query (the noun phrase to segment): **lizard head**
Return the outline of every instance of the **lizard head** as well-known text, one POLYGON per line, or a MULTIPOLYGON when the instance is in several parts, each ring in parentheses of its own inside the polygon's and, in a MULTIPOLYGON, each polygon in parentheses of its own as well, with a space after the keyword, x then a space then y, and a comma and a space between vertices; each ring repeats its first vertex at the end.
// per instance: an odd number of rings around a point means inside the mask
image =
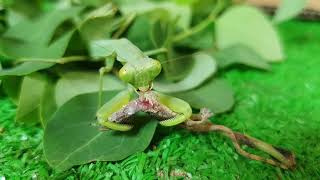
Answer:
POLYGON ((141 91, 147 91, 151 89, 151 85, 153 80, 158 76, 161 71, 161 65, 159 61, 149 58, 142 64, 137 64, 127 63, 120 69, 119 74, 120 79, 132 85, 137 89, 141 91))

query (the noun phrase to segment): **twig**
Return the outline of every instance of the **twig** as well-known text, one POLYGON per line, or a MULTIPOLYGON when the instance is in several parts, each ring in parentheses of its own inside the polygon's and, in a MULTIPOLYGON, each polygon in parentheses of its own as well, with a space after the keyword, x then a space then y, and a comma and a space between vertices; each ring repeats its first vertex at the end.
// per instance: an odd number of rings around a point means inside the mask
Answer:
POLYGON ((63 64, 67 63, 80 61, 84 61, 89 59, 89 57, 83 56, 67 56, 69 57, 53 58, 22 58, 17 60, 17 62, 39 62, 52 63, 63 64))
POLYGON ((221 132, 231 140, 237 152, 243 156, 253 160, 264 162, 272 165, 280 167, 284 169, 292 169, 296 166, 295 158, 294 154, 287 150, 281 148, 275 147, 267 143, 247 135, 241 134, 242 133, 232 131, 231 129, 225 126, 221 125, 216 125, 209 121, 207 115, 200 118, 202 112, 200 112, 200 115, 193 116, 191 120, 185 122, 182 127, 191 131, 198 132, 206 132, 217 131, 221 132), (253 148, 257 149, 266 153, 273 157, 273 159, 263 157, 253 154, 247 152, 241 148, 241 144, 243 144, 253 148))

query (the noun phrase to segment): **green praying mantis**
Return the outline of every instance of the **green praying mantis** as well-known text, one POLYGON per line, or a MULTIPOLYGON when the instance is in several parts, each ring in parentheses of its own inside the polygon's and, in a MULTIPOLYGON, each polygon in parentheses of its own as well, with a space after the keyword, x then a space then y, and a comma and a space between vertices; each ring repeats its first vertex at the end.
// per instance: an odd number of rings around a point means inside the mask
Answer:
POLYGON ((161 125, 166 126, 174 126, 180 124, 185 128, 197 132, 219 131, 231 139, 234 146, 238 153, 248 158, 277 166, 286 169, 295 167, 295 159, 294 154, 289 151, 276 147, 254 138, 231 130, 230 128, 220 125, 215 125, 207 119, 213 115, 207 108, 200 109, 200 114, 192 114, 192 108, 188 103, 181 99, 167 95, 161 93, 153 90, 152 82, 161 73, 161 63, 149 57, 128 40, 123 38, 115 40, 103 40, 95 41, 91 48, 92 56, 98 58, 105 58, 105 66, 100 69, 100 80, 99 107, 96 114, 98 122, 102 127, 118 131, 130 131, 134 126, 134 122, 133 115, 140 111, 148 113, 156 117, 161 125), (118 75, 121 80, 132 86, 122 91, 103 105, 101 107, 102 83, 103 74, 111 71, 116 60, 123 64, 122 68, 119 70, 118 75), (243 150, 239 144, 246 144, 246 145, 260 150, 272 156, 275 159, 270 159, 249 153, 243 150), (138 94, 138 98, 134 98, 135 92, 138 94))
MULTIPOLYGON (((161 66, 160 62, 151 58, 146 55, 128 40, 123 38, 124 39, 110 40, 104 40, 96 41, 94 45, 98 45, 102 49, 94 47, 93 55, 97 57, 105 57, 105 66, 100 69, 100 77, 102 77, 104 73, 111 71, 116 60, 122 63, 123 67, 119 70, 118 75, 121 80, 131 85, 132 87, 121 92, 102 106, 97 112, 97 118, 100 125, 107 128, 120 131, 127 131, 133 128, 132 115, 140 111, 146 112, 157 117, 160 120, 159 123, 164 126, 173 126, 181 123, 189 119, 192 114, 192 109, 188 103, 180 99, 154 91, 152 88, 152 82, 161 73, 161 66), (140 96, 136 99, 132 99, 135 91, 140 96)), ((103 87, 101 83, 99 87, 103 87)))

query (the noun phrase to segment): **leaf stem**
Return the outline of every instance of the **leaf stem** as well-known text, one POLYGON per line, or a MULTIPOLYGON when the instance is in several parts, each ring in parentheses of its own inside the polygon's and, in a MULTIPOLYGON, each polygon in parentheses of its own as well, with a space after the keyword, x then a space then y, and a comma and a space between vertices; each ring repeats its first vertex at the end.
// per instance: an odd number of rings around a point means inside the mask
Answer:
POLYGON ((146 51, 143 53, 147 56, 150 56, 159 54, 163 53, 167 53, 168 51, 166 48, 162 47, 162 48, 153 49, 153 50, 146 51))
POLYGON ((224 8, 224 0, 217 0, 217 3, 215 7, 207 18, 198 24, 191 28, 185 31, 180 33, 173 38, 173 42, 178 42, 185 39, 186 38, 191 36, 200 32, 210 25, 210 24, 214 22, 217 16, 224 8))
POLYGON ((101 107, 102 103, 102 99, 103 83, 103 77, 106 72, 107 71, 105 67, 101 67, 99 70, 99 86, 98 101, 98 109, 101 107))
POLYGON ((88 59, 90 57, 84 56, 70 56, 68 57, 63 57, 55 59, 38 58, 23 58, 16 60, 19 62, 40 62, 55 63, 62 64, 78 61, 84 61, 88 59))

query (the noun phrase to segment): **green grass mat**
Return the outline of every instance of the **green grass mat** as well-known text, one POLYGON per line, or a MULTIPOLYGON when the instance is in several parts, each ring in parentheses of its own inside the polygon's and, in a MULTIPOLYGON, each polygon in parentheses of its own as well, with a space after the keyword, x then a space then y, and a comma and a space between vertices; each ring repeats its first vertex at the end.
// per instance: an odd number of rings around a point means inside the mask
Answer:
POLYGON ((184 130, 178 130, 164 136, 157 137, 152 146, 144 152, 136 154, 122 161, 110 163, 100 162, 79 166, 62 173, 54 172, 46 163, 42 151, 41 139, 44 132, 41 128, 14 124, 15 106, 5 97, 0 97, 0 180, 4 175, 6 179, 33 178, 46 179, 50 177, 60 179, 103 179, 110 176, 116 179, 148 179, 155 178, 159 174, 166 176, 172 172, 179 174, 186 173, 194 179, 238 179, 320 179, 320 51, 320 23, 292 21, 282 25, 279 28, 282 39, 285 45, 286 59, 283 63, 274 64, 271 72, 265 72, 249 69, 233 70, 225 74, 225 78, 233 85, 237 102, 233 112, 215 118, 215 123, 229 126, 233 129, 261 139, 272 144, 291 150, 296 153, 298 166, 294 171, 287 171, 258 162, 244 158, 236 153, 229 140, 218 134, 192 134, 184 130))

